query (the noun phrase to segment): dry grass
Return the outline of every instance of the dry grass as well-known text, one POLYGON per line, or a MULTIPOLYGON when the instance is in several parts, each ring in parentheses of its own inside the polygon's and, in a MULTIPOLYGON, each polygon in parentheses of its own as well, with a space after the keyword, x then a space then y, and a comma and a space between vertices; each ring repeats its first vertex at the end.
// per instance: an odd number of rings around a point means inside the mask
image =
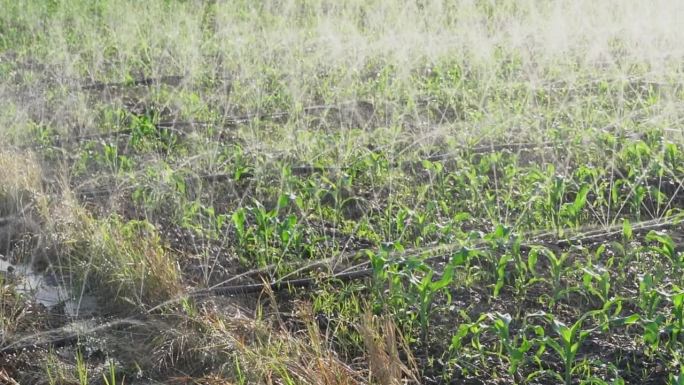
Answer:
MULTIPOLYGON (((33 153, 25 151, 2 150, 0 153, 0 178, 3 182, 0 188, 3 194, 8 194, 15 195, 22 191, 25 191, 36 194, 42 191, 42 170, 38 162, 33 153)), ((18 202, 26 204, 27 202, 18 202)))
MULTIPOLYGON (((51 261, 53 269, 62 275, 73 278, 73 282, 90 287, 102 297, 119 304, 150 305, 157 304, 176 297, 181 291, 181 276, 176 258, 165 246, 154 226, 146 221, 126 221, 117 216, 96 218, 73 199, 69 194, 64 194, 63 199, 50 207, 50 220, 48 224, 56 249, 51 261)), ((75 291, 80 291, 79 286, 74 286, 75 291)))
POLYGON ((235 383, 240 384, 299 384, 322 385, 360 385, 369 383, 367 370, 351 366, 340 359, 319 329, 312 315, 310 305, 300 304, 296 313, 296 323, 302 325, 295 331, 277 314, 272 314, 266 318, 260 318, 261 311, 257 310, 256 317, 248 316, 249 311, 237 307, 229 300, 217 302, 213 301, 196 306, 189 304, 184 305, 185 315, 181 317, 182 321, 169 328, 155 341, 157 361, 165 368, 182 368, 190 375, 174 379, 180 383, 188 381, 211 384, 235 383), (215 375, 198 378, 192 375, 193 370, 209 367, 216 365, 215 375), (191 362, 190 367, 182 366, 191 362))
POLYGON ((117 218, 112 218, 99 224, 95 232, 96 248, 94 252, 98 253, 90 266, 99 276, 108 281, 106 287, 115 288, 114 298, 136 304, 156 304, 177 296, 180 291, 180 274, 178 265, 173 256, 165 249, 157 232, 151 224, 145 221, 136 221, 122 222, 117 218))
POLYGON ((47 197, 44 193, 42 179, 42 167, 32 152, 9 150, 0 150, 0 196, 0 218, 7 219, 14 217, 28 218, 47 206, 47 197))
POLYGON ((416 375, 417 370, 409 349, 391 318, 374 316, 370 313, 365 313, 359 326, 359 331, 363 339, 368 358, 370 371, 373 379, 382 385, 397 385, 409 382, 418 383, 416 375), (403 349, 408 355, 408 365, 403 362, 399 355, 399 348, 403 349))
POLYGON ((293 333, 278 315, 275 298, 271 291, 267 295, 275 316, 273 323, 255 322, 250 338, 240 338, 234 341, 242 364, 252 372, 259 383, 270 384, 348 385, 358 385, 368 383, 364 380, 363 371, 356 369, 339 359, 320 331, 317 324, 312 315, 310 305, 303 303, 299 304, 296 314, 299 322, 305 325, 302 333, 293 333))
POLYGON ((10 376, 5 369, 1 368, 0 369, 0 385, 19 385, 19 383, 10 376))

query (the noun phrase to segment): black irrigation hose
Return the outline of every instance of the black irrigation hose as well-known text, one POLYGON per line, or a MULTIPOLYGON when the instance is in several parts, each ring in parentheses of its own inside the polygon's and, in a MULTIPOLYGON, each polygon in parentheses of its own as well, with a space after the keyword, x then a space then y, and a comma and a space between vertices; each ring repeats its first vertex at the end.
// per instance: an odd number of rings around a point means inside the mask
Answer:
MULTIPOLYGON (((204 289, 190 293, 190 296, 217 295, 234 295, 260 292, 267 288, 275 292, 291 288, 302 288, 314 286, 322 280, 332 280, 349 281, 357 279, 371 277, 375 271, 371 268, 362 268, 349 271, 345 271, 320 278, 303 278, 273 282, 269 283, 227 286, 219 286, 214 288, 204 289)), ((528 251, 537 246, 542 246, 552 248, 565 248, 580 243, 584 244, 591 243, 620 235, 623 230, 605 230, 592 232, 568 238, 553 240, 545 240, 541 239, 523 243, 520 248, 528 251)), ((679 222, 661 222, 657 223, 650 223, 646 225, 633 227, 633 232, 638 234, 650 231, 668 228, 679 224, 679 222)), ((424 259, 424 262, 447 261, 450 254, 441 254, 424 259)), ((362 265, 368 265, 368 261, 362 265)))
POLYGON ((416 166, 421 165, 423 161, 437 162, 440 161, 447 161, 456 157, 459 153, 463 152, 475 154, 485 154, 503 151, 519 151, 548 148, 553 147, 554 143, 546 141, 544 142, 527 142, 513 143, 497 144, 483 145, 472 147, 463 145, 461 146, 456 146, 452 152, 436 154, 426 156, 418 161, 409 161, 395 162, 391 164, 394 167, 416 166))
MULTIPOLYGON (((63 331, 65 327, 45 332, 40 332, 33 335, 22 338, 14 342, 0 346, 0 355, 14 355, 29 350, 52 347, 58 348, 77 345, 83 335, 90 334, 99 331, 123 325, 139 325, 143 324, 145 320, 143 315, 135 315, 124 319, 107 321, 89 328, 83 331, 72 331, 60 336, 55 336, 59 331, 63 331), (31 340, 33 337, 33 342, 24 342, 31 340)), ((72 326, 77 323, 71 323, 66 326, 72 326)))
MULTIPOLYGON (((290 168, 291 174, 298 176, 304 176, 319 172, 335 172, 346 171, 350 168, 344 167, 332 167, 310 166, 295 166, 290 168)), ((128 191, 133 190, 139 186, 125 186, 118 188, 106 188, 81 190, 77 192, 78 197, 93 198, 110 195, 116 191, 128 191)), ((234 175, 233 173, 217 173, 213 174, 204 174, 186 177, 185 179, 186 183, 197 180, 201 180, 209 182, 222 182, 233 181, 234 175)), ((251 179, 256 176, 252 173, 246 172, 241 174, 240 179, 251 179)))
MULTIPOLYGON (((132 191, 139 187, 139 186, 130 185, 121 187, 113 188, 87 189, 77 191, 76 195, 82 198, 95 198, 112 195, 113 192, 128 191, 132 191)), ((230 173, 219 173, 215 174, 210 174, 190 176, 185 178, 186 183, 193 181, 200 180, 211 182, 224 182, 233 180, 234 174, 230 173)), ((250 179, 254 177, 254 175, 250 173, 243 173, 240 178, 246 179, 250 179)))
MULTIPOLYGON (((319 166, 303 165, 301 166, 291 166, 290 170, 293 175, 300 176, 307 176, 316 173, 322 173, 345 172, 352 170, 352 167, 333 167, 319 166)), ((523 143, 476 147, 469 149, 466 147, 461 148, 462 151, 471 151, 474 153, 486 153, 491 150, 498 151, 505 149, 524 149, 539 148, 543 146, 549 146, 547 142, 541 144, 523 143)), ((230 181, 235 175, 231 173, 217 173, 186 177, 186 181, 193 180, 205 180, 211 182, 219 182, 230 181)), ((103 189, 85 190, 79 191, 79 195, 88 196, 101 196, 110 194, 116 189, 108 189, 103 189)), ((449 154, 439 154, 426 157, 424 160, 433 161, 441 161, 454 156, 454 152, 449 154)), ((392 166, 414 165, 419 162, 408 161, 403 162, 398 162, 392 166)), ((256 177, 253 173, 246 172, 241 174, 241 178, 247 179, 256 177)), ((134 189, 132 185, 124 189, 134 189)))
MULTIPOLYGON (((123 129, 102 133, 67 137, 63 138, 59 135, 55 135, 51 138, 57 142, 58 146, 64 143, 78 143, 86 141, 102 139, 113 137, 129 137, 133 135, 134 130, 129 128, 130 129, 123 129)), ((157 128, 168 131, 178 135, 186 135, 187 133, 178 127, 187 126, 185 127, 202 126, 207 126, 211 123, 203 122, 185 121, 171 122, 165 121, 155 124, 157 128)), ((31 147, 39 147, 42 145, 38 144, 31 147)))
POLYGON ((9 355, 19 354, 23 351, 34 349, 51 347, 56 349, 68 346, 72 346, 77 344, 81 335, 78 333, 73 333, 68 335, 44 341, 39 341, 31 343, 21 344, 16 344, 12 343, 0 348, 0 354, 9 355))
MULTIPOLYGON (((536 244, 543 246, 551 246, 563 248, 572 246, 574 244, 590 244, 596 242, 602 241, 622 235, 623 230, 621 228, 617 230, 598 230, 586 233, 573 237, 557 240, 539 240, 536 244)), ((680 224, 680 221, 670 221, 668 222, 649 222, 644 225, 637 225, 632 226, 632 233, 641 234, 655 230, 656 231, 672 227, 680 224)))
POLYGON ((168 76, 162 76, 158 78, 142 78, 134 79, 129 82, 93 82, 82 86, 82 90, 90 90, 101 91, 110 88, 121 88, 135 86, 150 86, 163 84, 173 86, 178 86, 185 77, 180 75, 172 75, 168 76))
MULTIPOLYGON (((180 134, 188 134, 179 127, 210 127, 227 128, 232 129, 241 124, 247 123, 253 120, 276 119, 287 117, 293 113, 282 111, 284 112, 246 114, 241 116, 229 117, 221 121, 216 122, 198 121, 173 121, 171 120, 161 121, 155 124, 156 128, 170 130, 180 134)), ((52 136, 52 139, 60 142, 71 143, 108 138, 114 136, 127 136, 132 134, 133 129, 122 129, 103 133, 74 136, 63 138, 59 135, 52 136)), ((309 112, 326 109, 329 110, 339 108, 335 106, 323 105, 304 107, 303 112, 309 112)), ((30 145, 25 147, 39 147, 42 145, 38 144, 36 145, 30 145)), ((115 85, 121 83, 110 83, 115 85)), ((144 80, 148 82, 151 80, 144 80)))
MULTIPOLYGON (((501 151, 516 151, 536 149, 552 147, 555 143, 546 141, 538 143, 534 142, 509 143, 503 144, 495 144, 476 146, 477 147, 460 146, 456 149, 463 151, 479 154, 491 153, 501 151)), ((454 157, 454 152, 443 154, 438 154, 432 155, 424 159, 430 161, 438 161, 447 160, 454 157)))
POLYGON ((267 289, 276 292, 294 288, 308 288, 316 285, 323 280, 328 281, 335 280, 344 282, 371 277, 374 271, 370 268, 363 269, 339 273, 320 278, 300 278, 261 284, 234 285, 232 286, 220 286, 213 288, 197 290, 189 293, 189 297, 198 297, 212 295, 226 296, 259 293, 267 289))
MULTIPOLYGON (((373 268, 364 268, 337 273, 326 277, 316 278, 300 278, 261 284, 236 285, 232 286, 221 286, 189 292, 188 297, 201 297, 215 295, 223 296, 242 295, 260 293, 267 289, 276 292, 294 288, 308 288, 316 285, 323 281, 331 281, 335 280, 345 282, 372 277, 374 272, 373 268)), ((568 247, 574 243, 592 242, 621 234, 618 230, 613 231, 609 230, 600 232, 592 232, 579 236, 557 240, 541 240, 521 245, 524 249, 529 250, 535 246, 543 246, 568 247)), ((26 344, 11 344, 0 348, 0 354, 17 354, 24 350, 51 346, 56 347, 63 347, 77 344, 81 335, 77 332, 69 335, 48 340, 26 344)), ((662 229, 679 224, 679 222, 663 222, 659 223, 651 223, 641 226, 634 226, 633 231, 641 233, 646 231, 662 229)), ((427 258, 426 261, 444 260, 448 259, 448 255, 443 254, 427 258)), ((106 323, 95 328, 100 330, 114 325, 106 323)), ((141 315, 128 318, 129 321, 139 319, 141 315)))
MULTIPOLYGON (((231 286, 226 286, 200 290, 190 293, 188 297, 200 297, 212 295, 230 296, 233 295, 245 295, 249 294, 260 293, 268 288, 275 292, 293 288, 304 288, 311 287, 317 284, 320 280, 305 278, 301 278, 266 284, 258 284, 231 286)), ((31 343, 21 344, 10 344, 0 348, 0 354, 17 354, 25 350, 30 349, 45 348, 50 346, 57 348, 68 346, 72 346, 78 343, 81 334, 77 333, 72 333, 68 335, 31 343)), ((364 269, 355 271, 336 274, 323 278, 327 280, 335 280, 348 281, 370 277, 373 273, 373 269, 364 269)), ((139 320, 142 315, 130 317, 127 320, 139 320)), ((108 323, 96 327, 100 330, 107 327, 108 323)))
MULTIPOLYGON (((319 166, 303 165, 301 166, 290 166, 289 169, 292 174, 298 176, 304 176, 316 173, 332 173, 344 171, 348 171, 350 167, 333 167, 319 166)), ((232 173, 217 173, 213 174, 206 174, 187 177, 186 180, 203 180, 211 182, 220 182, 232 180, 235 175, 232 173)), ((248 172, 241 173, 241 178, 254 178, 255 174, 248 172)))

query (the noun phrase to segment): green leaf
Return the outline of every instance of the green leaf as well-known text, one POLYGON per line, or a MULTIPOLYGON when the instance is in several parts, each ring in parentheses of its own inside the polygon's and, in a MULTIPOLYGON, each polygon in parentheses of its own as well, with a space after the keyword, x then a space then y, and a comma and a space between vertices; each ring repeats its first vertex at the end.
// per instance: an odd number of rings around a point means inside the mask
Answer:
POLYGON ((656 321, 652 321, 643 324, 644 331, 643 338, 645 342, 653 346, 657 345, 659 340, 659 323, 655 322, 656 321))
POLYGON ((471 254, 470 250, 464 248, 455 254, 452 255, 449 264, 453 266, 458 266, 462 265, 466 263, 471 254))
POLYGON ((580 342, 576 342, 571 345, 569 350, 572 355, 575 356, 578 351, 580 346, 580 342))
POLYGON ((562 339, 564 343, 564 344, 569 345, 571 342, 573 338, 573 331, 563 323, 560 321, 553 319, 554 328, 559 335, 562 339))
POLYGON ((289 195, 287 194, 281 194, 279 197, 277 207, 278 205, 278 210, 279 210, 287 206, 289 202, 289 195))
POLYGON ((232 214, 231 218, 238 234, 241 238, 244 234, 245 228, 245 210, 241 208, 240 208, 232 214))
POLYGON ((527 264, 529 270, 532 274, 533 276, 537 276, 536 267, 538 259, 538 252, 535 248, 529 252, 527 264))
POLYGON ((458 328, 456 334, 452 337, 451 341, 450 350, 454 351, 455 350, 459 350, 462 344, 463 339, 469 332, 471 328, 472 324, 461 324, 458 328))
POLYGON ((566 351, 554 340, 548 337, 547 336, 544 340, 545 344, 552 347, 552 348, 564 361, 566 358, 566 351))
POLYGON ((679 293, 674 295, 673 295, 672 299, 674 307, 678 310, 681 311, 682 308, 684 304, 684 293, 679 293))
POLYGON ((633 237, 633 233, 631 225, 629 221, 630 220, 624 219, 623 222, 623 236, 626 241, 630 241, 633 237))
POLYGON ((578 215, 582 209, 583 209, 586 204, 587 196, 589 191, 589 187, 587 185, 583 185, 577 195, 573 204, 572 205, 572 212, 574 216, 578 215))
POLYGON ((674 242, 670 236, 664 233, 652 230, 647 234, 646 239, 648 241, 654 241, 659 242, 661 246, 658 250, 663 253, 671 259, 673 259, 675 255, 675 246, 674 242))
POLYGON ((445 270, 441 278, 437 281, 430 283, 430 289, 433 291, 437 291, 442 289, 446 287, 453 281, 454 271, 454 265, 448 265, 445 270))
POLYGON ((506 334, 507 332, 507 328, 505 323, 502 319, 498 318, 496 319, 495 319, 493 324, 495 328, 502 336, 506 334))
POLYGON ((497 281, 494 289, 493 296, 496 297, 499 295, 500 291, 503 287, 505 282, 505 270, 507 265, 509 261, 513 260, 513 257, 507 254, 503 254, 500 258, 497 269, 497 281))
POLYGON ((631 315, 626 317, 622 317, 616 318, 611 319, 611 323, 613 323, 618 326, 622 326, 636 324, 641 318, 639 314, 633 314, 631 315))

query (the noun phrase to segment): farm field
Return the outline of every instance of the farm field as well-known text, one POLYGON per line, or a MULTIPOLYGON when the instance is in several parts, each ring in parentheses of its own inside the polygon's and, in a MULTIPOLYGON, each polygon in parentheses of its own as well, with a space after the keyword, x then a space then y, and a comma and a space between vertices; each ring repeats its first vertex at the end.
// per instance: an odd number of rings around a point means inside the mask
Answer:
POLYGON ((684 28, 684 4, 670 1, 504 0, 349 0, 179 1, 76 0, 0 1, 0 384, 309 384, 324 385, 379 384, 684 384, 684 28))

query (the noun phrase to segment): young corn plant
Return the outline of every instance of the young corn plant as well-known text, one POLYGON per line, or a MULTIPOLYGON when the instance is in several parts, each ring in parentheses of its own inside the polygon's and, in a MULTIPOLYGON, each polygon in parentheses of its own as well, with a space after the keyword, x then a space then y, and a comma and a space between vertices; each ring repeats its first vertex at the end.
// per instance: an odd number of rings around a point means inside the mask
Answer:
MULTIPOLYGON (((555 176, 547 189, 546 208, 552 219, 553 224, 558 236, 562 236, 562 225, 561 208, 563 204, 563 198, 565 194, 566 186, 566 180, 561 176, 555 176)), ((555 171, 552 166, 549 172, 553 172, 555 171)))
POLYGON ((373 271, 373 292, 378 294, 374 303, 374 310, 378 312, 386 305, 397 310, 403 314, 409 314, 410 300, 406 292, 406 288, 403 281, 407 275, 411 280, 418 269, 425 268, 425 264, 422 261, 414 259, 409 259, 402 268, 398 262, 390 257, 391 251, 404 251, 403 246, 399 243, 393 244, 384 244, 377 253, 367 249, 365 253, 369 259, 371 267, 373 271))
POLYGON ((499 259, 496 270, 496 282, 494 286, 493 295, 494 299, 498 297, 500 292, 504 285, 506 276, 506 267, 508 266, 509 262, 513 261, 513 256, 507 253, 502 255, 499 259))
POLYGON ((682 271, 684 267, 684 256, 682 252, 677 252, 675 243, 671 237, 665 233, 651 230, 646 236, 645 240, 648 242, 653 242, 657 244, 648 248, 648 249, 657 253, 667 258, 667 259, 672 265, 678 273, 682 271))
POLYGON ((580 219, 582 211, 587 203, 587 196, 589 192, 589 185, 582 185, 577 193, 573 202, 569 203, 563 203, 560 207, 560 211, 558 215, 563 226, 567 226, 573 228, 578 228, 581 223, 580 219))
POLYGON ((153 119, 148 116, 143 115, 141 116, 132 116, 130 125, 131 129, 131 135, 129 139, 129 144, 137 151, 146 151, 152 149, 157 138, 157 127, 153 124, 153 119))
POLYGON ((161 129, 154 123, 159 119, 155 114, 148 114, 139 116, 132 116, 130 127, 131 127, 131 134, 129 142, 132 148, 139 152, 158 151, 167 154, 171 153, 178 141, 178 137, 169 130, 161 129))
POLYGON ((507 267, 512 261, 515 268, 514 274, 516 278, 521 278, 524 282, 526 279, 526 269, 523 265, 522 258, 520 251, 520 239, 517 237, 511 237, 511 228, 501 225, 497 225, 495 229, 492 233, 485 235, 484 239, 490 245, 492 249, 501 250, 506 250, 508 246, 512 246, 510 251, 505 252, 500 256, 496 265, 496 281, 494 285, 493 294, 494 298, 498 297, 508 277, 507 267))
POLYGON ((540 254, 546 257, 549 263, 551 276, 550 284, 552 288, 552 294, 551 301, 553 305, 558 301, 565 292, 562 285, 562 277, 566 267, 566 262, 570 256, 570 252, 562 252, 560 256, 558 256, 551 250, 549 248, 537 246, 530 251, 530 255, 528 259, 528 263, 531 267, 536 265, 538 259, 538 255, 540 254))
POLYGON ((610 297, 611 282, 610 273, 607 269, 596 266, 586 266, 581 269, 583 273, 582 278, 582 288, 599 299, 603 303, 607 302, 610 297))
MULTIPOLYGON (((305 245, 304 236, 300 228, 298 217, 294 214, 285 215, 281 213, 292 198, 286 194, 281 194, 275 208, 268 210, 259 202, 255 201, 255 207, 241 208, 237 209, 230 217, 234 226, 239 246, 243 250, 244 254, 255 257, 258 266, 263 267, 271 263, 275 263, 279 266, 286 254, 293 252, 302 252, 309 255, 313 249, 313 245, 305 245), (249 223, 250 218, 253 222, 249 223)), ((250 263, 243 257, 244 262, 250 263)))
POLYGON ((454 255, 446 266, 440 278, 433 281, 434 270, 430 269, 426 275, 419 281, 413 281, 411 287, 417 293, 419 304, 419 320, 424 342, 426 342, 429 323, 430 311, 435 296, 442 291, 447 297, 447 304, 451 303, 451 296, 447 288, 453 281, 455 268, 464 264, 469 256, 468 250, 463 250, 454 255))
POLYGON ((543 342, 552 348, 560 357, 564 367, 564 373, 558 378, 566 385, 572 384, 576 358, 580 348, 583 342, 595 328, 583 329, 583 324, 586 319, 602 311, 602 310, 585 313, 575 323, 569 326, 558 320, 551 314, 546 315, 547 320, 551 322, 557 338, 545 337, 543 342))
POLYGON ((666 294, 661 291, 658 286, 658 279, 649 274, 647 274, 641 277, 639 284, 639 294, 637 298, 637 304, 641 311, 642 315, 642 321, 643 333, 642 337, 644 341, 650 348, 652 352, 657 351, 660 345, 661 338, 668 324, 666 317, 662 314, 657 314, 661 304, 666 298, 666 294))
POLYGON ((110 169, 113 174, 120 174, 132 170, 134 165, 132 159, 125 155, 119 153, 118 148, 115 144, 104 144, 103 147, 102 154, 98 154, 97 160, 110 169))
POLYGON ((519 367, 525 363, 527 353, 534 345, 534 341, 530 340, 523 334, 522 336, 516 335, 512 336, 510 325, 513 318, 508 314, 495 313, 488 316, 492 321, 492 327, 496 333, 502 346, 505 350, 505 353, 500 351, 498 355, 508 362, 508 374, 515 377, 518 372, 519 367))
POLYGON ((669 328, 670 337, 668 343, 671 349, 675 349, 682 344, 684 334, 684 293, 677 288, 678 292, 672 295, 671 299, 673 307, 672 312, 672 319, 669 328))
POLYGON ((465 373, 467 367, 459 364, 463 359, 470 359, 474 357, 485 363, 485 347, 481 342, 480 337, 487 329, 486 321, 488 320, 488 314, 481 314, 474 322, 465 312, 461 312, 461 316, 467 321, 460 324, 451 339, 449 347, 450 362, 461 367, 461 371, 465 373), (475 354, 470 354, 467 350, 471 348, 475 350, 475 354))
POLYGON ((181 226, 192 230, 211 239, 216 240, 220 238, 228 221, 228 214, 217 214, 213 206, 205 206, 199 201, 193 201, 185 205, 182 219, 181 220, 181 226))
POLYGON ((601 244, 593 253, 587 252, 587 258, 582 262, 577 264, 577 268, 582 274, 582 284, 580 289, 587 297, 591 295, 597 298, 603 304, 610 300, 612 283, 611 280, 610 270, 613 264, 612 258, 604 264, 599 262, 595 263, 594 260, 601 261, 606 250, 606 244, 601 244))
POLYGON ((661 303, 665 298, 662 291, 659 289, 658 284, 659 280, 651 274, 646 274, 641 277, 639 284, 639 290, 638 305, 646 319, 651 319, 656 315, 661 303))
MULTIPOLYGON (((515 237, 512 244, 510 252, 512 257, 515 270, 514 271, 514 288, 516 296, 523 299, 526 294, 527 288, 540 281, 536 271, 538 253, 528 253, 525 257, 521 251, 522 241, 520 237, 515 237)), ((498 275, 497 286, 502 275, 499 267, 497 270, 497 277, 498 275)))
POLYGON ((637 313, 622 317, 618 316, 622 309, 622 304, 620 300, 610 300, 605 303, 601 309, 592 310, 584 313, 571 325, 569 326, 557 319, 552 314, 544 313, 535 314, 535 316, 540 316, 552 325, 556 337, 544 336, 542 340, 545 345, 551 347, 559 356, 563 364, 564 370, 562 374, 557 374, 558 378, 563 384, 568 385, 573 383, 574 374, 578 366, 577 357, 579 351, 584 341, 588 338, 590 334, 597 330, 604 332, 608 332, 611 325, 622 326, 632 325, 638 322, 641 318, 637 313), (583 327, 585 323, 589 318, 593 318, 595 322, 595 326, 587 328, 583 327), (615 307, 610 315, 610 310, 615 307))
POLYGON ((246 222, 247 218, 246 209, 244 208, 238 208, 231 216, 232 222, 234 226, 235 230, 237 234, 237 239, 240 246, 244 248, 251 242, 253 235, 251 229, 248 227, 246 222))

